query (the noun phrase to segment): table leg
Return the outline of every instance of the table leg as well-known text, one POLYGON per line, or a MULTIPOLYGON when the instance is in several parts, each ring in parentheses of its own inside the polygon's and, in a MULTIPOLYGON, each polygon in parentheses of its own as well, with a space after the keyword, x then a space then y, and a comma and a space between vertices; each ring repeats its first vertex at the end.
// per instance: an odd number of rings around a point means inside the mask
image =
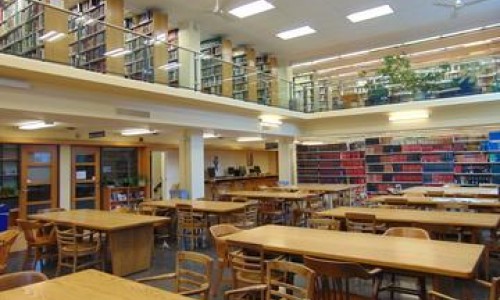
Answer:
POLYGON ((154 234, 153 229, 153 225, 146 225, 138 227, 129 228, 108 233, 109 250, 110 250, 112 269, 112 274, 119 276, 123 276, 145 270, 150 268, 154 234))

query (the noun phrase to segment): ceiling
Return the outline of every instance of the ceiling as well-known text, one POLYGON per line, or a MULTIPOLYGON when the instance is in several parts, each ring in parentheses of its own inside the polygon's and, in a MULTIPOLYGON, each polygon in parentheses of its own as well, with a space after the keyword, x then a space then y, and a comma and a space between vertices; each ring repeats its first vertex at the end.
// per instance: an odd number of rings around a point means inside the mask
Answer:
MULTIPOLYGON (((421 0, 417 1, 399 0, 367 0, 345 1, 319 0, 268 0, 275 5, 276 9, 241 20, 230 17, 222 17, 211 13, 216 0, 126 0, 127 9, 142 10, 148 8, 158 8, 169 13, 170 19, 174 25, 187 20, 194 20, 200 25, 204 39, 216 35, 226 35, 235 45, 242 44, 252 45, 260 52, 273 53, 288 63, 300 62, 305 60, 387 45, 447 33, 500 22, 500 0, 487 0, 461 9, 456 19, 451 17, 452 9, 434 6, 435 1, 454 1, 452 0, 421 0), (355 24, 350 23, 346 18, 348 14, 388 3, 396 12, 392 15, 355 24), (309 25, 318 30, 317 34, 293 40, 285 41, 276 38, 275 34, 280 31, 297 27, 303 25, 309 25)), ((226 11, 253 0, 220 0, 222 9, 226 11)))

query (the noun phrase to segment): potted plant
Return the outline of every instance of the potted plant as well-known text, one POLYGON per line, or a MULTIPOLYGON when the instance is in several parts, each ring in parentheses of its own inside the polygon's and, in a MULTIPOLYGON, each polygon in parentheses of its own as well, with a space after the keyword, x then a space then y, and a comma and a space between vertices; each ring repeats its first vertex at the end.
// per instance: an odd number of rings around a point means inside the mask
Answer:
POLYGON ((416 97, 417 100, 428 99, 436 97, 436 92, 440 90, 443 86, 443 81, 445 78, 445 74, 450 71, 451 67, 449 64, 441 64, 437 69, 433 69, 426 72, 425 71, 418 74, 418 86, 419 92, 416 97))
POLYGON ((383 67, 377 71, 377 74, 388 78, 389 82, 390 97, 391 103, 397 103, 407 101, 415 94, 418 89, 418 84, 419 82, 418 77, 415 71, 411 69, 410 61, 407 58, 400 55, 391 55, 383 58, 383 67))
MULTIPOLYGON (((367 92, 367 99, 365 103, 366 106, 381 105, 386 104, 388 99, 389 94, 389 90, 381 83, 377 79, 373 78, 371 79, 366 79, 367 81, 365 85, 367 92)), ((359 77, 366 78, 367 74, 366 70, 359 73, 359 77)))

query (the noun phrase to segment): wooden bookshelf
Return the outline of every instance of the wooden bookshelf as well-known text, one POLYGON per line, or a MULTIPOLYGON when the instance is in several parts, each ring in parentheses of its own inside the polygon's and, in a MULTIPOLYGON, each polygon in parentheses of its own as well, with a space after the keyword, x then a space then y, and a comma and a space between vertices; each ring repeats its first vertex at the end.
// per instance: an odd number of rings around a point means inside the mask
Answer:
POLYGON ((233 85, 232 81, 233 73, 233 66, 229 63, 223 63, 223 61, 230 62, 232 61, 232 45, 229 40, 222 38, 217 38, 201 42, 201 53, 205 56, 201 63, 201 92, 229 97, 233 97, 233 85))
POLYGON ((315 82, 315 78, 314 73, 304 73, 306 74, 301 74, 294 76, 293 80, 294 88, 294 99, 301 101, 302 107, 298 107, 297 109, 302 109, 306 112, 312 112, 314 108, 315 92, 316 85, 315 82))
POLYGON ((177 67, 173 67, 168 70, 168 85, 174 87, 178 87, 179 85, 180 68, 179 51, 180 51, 178 47, 179 41, 179 29, 173 29, 168 31, 168 52, 169 56, 168 57, 168 61, 169 65, 173 66, 177 65, 177 67))
POLYGON ((83 17, 72 16, 69 20, 70 48, 70 56, 72 65, 81 68, 98 72, 116 74, 120 75, 124 74, 124 56, 113 57, 104 55, 107 52, 124 48, 124 34, 123 30, 106 26, 102 22, 121 27, 123 26, 124 18, 124 5, 123 0, 87 0, 78 3, 68 8, 74 13, 81 14, 83 17))
POLYGON ((146 195, 146 187, 104 187, 102 206, 103 210, 112 210, 119 207, 125 207, 131 209, 135 209, 137 205, 145 199, 146 195))
MULTIPOLYGON (((68 63, 68 41, 67 14, 55 9, 27 0, 17 0, 6 4, 1 14, 3 21, 0 26, 0 52, 5 53, 54 62, 68 63), (51 41, 48 40, 44 41, 39 38, 52 31, 61 35, 59 38, 51 41)), ((49 0, 43 0, 42 2, 53 5, 58 5, 59 1, 49 0)))
POLYGON ((233 49, 233 55, 232 60, 235 65, 233 68, 233 98, 236 99, 257 102, 257 77, 255 73, 256 61, 256 53, 253 48, 245 47, 241 47, 239 48, 233 49))
POLYGON ((275 106, 279 105, 279 92, 278 69, 278 61, 276 57, 267 54, 256 57, 256 68, 259 72, 257 76, 257 102, 268 105, 275 106))
POLYGON ((100 209, 101 201, 101 191, 100 187, 101 183, 100 176, 100 148, 92 147, 72 147, 72 172, 71 209, 100 209))
POLYGON ((20 174, 20 146, 15 144, 0 144, 0 204, 6 205, 10 211, 18 210, 19 206, 20 174))

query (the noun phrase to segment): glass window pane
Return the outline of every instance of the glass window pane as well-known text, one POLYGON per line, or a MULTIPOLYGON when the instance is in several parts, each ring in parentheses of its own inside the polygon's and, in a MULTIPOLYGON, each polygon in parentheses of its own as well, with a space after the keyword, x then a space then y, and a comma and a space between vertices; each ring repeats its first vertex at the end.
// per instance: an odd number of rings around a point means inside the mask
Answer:
POLYGON ((49 152, 34 152, 30 154, 30 162, 33 163, 50 163, 51 161, 51 153, 49 152))
POLYGON ((77 201, 75 205, 76 205, 75 209, 95 209, 95 202, 92 200, 88 200, 90 201, 77 201))
POLYGON ((95 162, 95 155, 93 154, 77 154, 75 159, 76 161, 76 163, 91 163, 95 162))
POLYGON ((51 168, 49 167, 29 167, 28 170, 28 183, 30 182, 43 183, 50 183, 51 175, 51 168))
POLYGON ((36 186, 30 186, 28 187, 27 200, 28 202, 47 201, 51 199, 51 186, 49 185, 38 185, 36 186))

